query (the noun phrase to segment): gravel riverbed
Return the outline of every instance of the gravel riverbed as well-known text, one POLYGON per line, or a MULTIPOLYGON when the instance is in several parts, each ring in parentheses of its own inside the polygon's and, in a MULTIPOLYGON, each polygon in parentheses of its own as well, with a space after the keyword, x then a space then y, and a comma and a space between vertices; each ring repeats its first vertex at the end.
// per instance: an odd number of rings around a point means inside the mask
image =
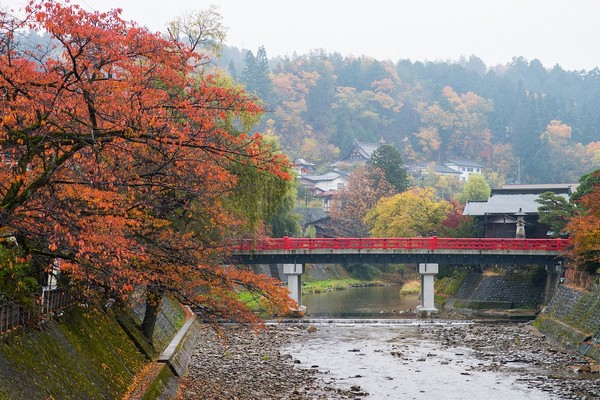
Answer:
MULTIPOLYGON (((285 351, 292 343, 307 342, 319 335, 326 335, 326 325, 284 324, 256 332, 235 326, 223 327, 222 337, 218 337, 210 327, 204 327, 190 362, 188 373, 181 381, 178 399, 342 399, 377 398, 375 394, 347 380, 333 379, 321 366, 306 364, 285 351)), ((411 365, 424 365, 427 358, 443 367, 453 360, 436 360, 436 354, 427 354, 418 359, 410 360, 411 346, 419 346, 419 341, 434 342, 441 352, 456 352, 457 361, 463 356, 461 349, 469 349, 472 362, 466 363, 459 374, 467 379, 482 374, 511 375, 513 383, 542 394, 536 398, 559 399, 600 399, 600 369, 597 363, 552 343, 528 323, 497 323, 477 324, 424 325, 414 328, 418 339, 399 353, 397 345, 383 342, 373 347, 373 354, 386 356, 390 363, 404 361, 411 365)), ((411 379, 409 375, 397 379, 411 379)), ((369 356, 364 352, 355 355, 369 356)), ((365 329, 359 326, 353 329, 365 329)))

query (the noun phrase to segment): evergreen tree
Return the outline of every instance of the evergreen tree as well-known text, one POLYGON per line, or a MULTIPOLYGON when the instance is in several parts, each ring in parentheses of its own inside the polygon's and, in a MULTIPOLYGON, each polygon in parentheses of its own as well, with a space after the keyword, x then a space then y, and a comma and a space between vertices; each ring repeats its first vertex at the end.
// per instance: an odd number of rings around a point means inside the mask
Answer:
POLYGON ((257 85, 256 78, 257 62, 253 52, 249 50, 246 54, 244 68, 242 74, 242 80, 246 85, 246 90, 250 93, 256 94, 256 89, 257 85))
POLYGON ((263 102, 268 103, 272 97, 272 84, 269 75, 269 69, 267 55, 264 46, 259 47, 256 58, 252 52, 253 51, 248 51, 245 58, 245 64, 242 78, 246 86, 246 90, 264 101, 263 102))
POLYGON ((269 68, 267 55, 264 46, 259 46, 256 56, 256 69, 255 73, 256 89, 256 93, 264 102, 269 103, 272 97, 272 84, 271 80, 269 76, 269 68))
POLYGON ((393 145, 382 145, 372 154, 369 163, 381 169, 384 173, 386 180, 395 188, 398 193, 404 192, 409 187, 408 176, 400 153, 393 145))
POLYGON ((539 217, 539 222, 540 222, 549 226, 552 233, 552 237, 557 238, 565 228, 567 224, 574 215, 575 211, 575 206, 564 197, 551 192, 543 192, 535 201, 541 205, 538 209, 539 217))
POLYGON ((230 60, 228 67, 229 72, 233 80, 237 81, 238 79, 238 73, 234 63, 233 60, 230 60))

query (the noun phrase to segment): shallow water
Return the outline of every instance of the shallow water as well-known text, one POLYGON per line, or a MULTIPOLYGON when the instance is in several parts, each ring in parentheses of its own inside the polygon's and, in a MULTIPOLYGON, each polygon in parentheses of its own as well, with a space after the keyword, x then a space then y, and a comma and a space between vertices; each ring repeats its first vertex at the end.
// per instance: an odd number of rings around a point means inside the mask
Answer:
MULTIPOLYGON (((317 329, 315 333, 299 337, 283 350, 300 362, 299 367, 318 369, 318 374, 326 381, 345 389, 358 385, 361 391, 368 392, 368 399, 483 399, 487 400, 528 399, 557 399, 550 394, 537 389, 529 388, 526 383, 518 381, 520 375, 501 372, 474 372, 473 367, 485 361, 478 360, 469 348, 454 348, 442 350, 439 342, 434 341, 428 331, 432 323, 414 321, 356 321, 326 321, 312 320, 317 329)), ((441 325, 452 322, 437 321, 435 325, 441 325)))
POLYGON ((317 318, 398 318, 414 316, 414 311, 420 303, 418 295, 412 295, 406 296, 400 295, 400 286, 393 285, 391 286, 383 286, 353 287, 342 290, 336 290, 315 294, 308 294, 303 296, 302 303, 307 309, 307 316, 317 318))

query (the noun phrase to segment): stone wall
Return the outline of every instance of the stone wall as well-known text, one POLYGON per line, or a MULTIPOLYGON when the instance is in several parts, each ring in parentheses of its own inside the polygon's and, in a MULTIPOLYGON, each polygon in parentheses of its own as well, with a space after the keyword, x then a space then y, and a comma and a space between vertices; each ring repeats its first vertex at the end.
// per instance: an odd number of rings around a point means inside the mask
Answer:
MULTIPOLYGON (((345 279, 349 277, 348 273, 341 265, 335 264, 306 264, 305 268, 305 272, 302 279, 305 281, 314 281, 334 279, 345 279)), ((288 280, 283 273, 283 267, 282 263, 277 265, 253 265, 252 267, 254 272, 258 274, 264 274, 281 280, 285 282, 288 280)))
POLYGON ((548 305, 538 316, 534 323, 542 332, 566 346, 577 350, 581 353, 600 361, 600 292, 592 292, 569 286, 561 285, 548 305))
POLYGON ((540 274, 533 271, 520 271, 516 272, 507 269, 491 274, 487 274, 477 271, 470 272, 455 295, 456 299, 448 304, 454 308, 488 309, 497 308, 503 309, 522 308, 536 308, 544 303, 545 281, 545 273, 540 274))

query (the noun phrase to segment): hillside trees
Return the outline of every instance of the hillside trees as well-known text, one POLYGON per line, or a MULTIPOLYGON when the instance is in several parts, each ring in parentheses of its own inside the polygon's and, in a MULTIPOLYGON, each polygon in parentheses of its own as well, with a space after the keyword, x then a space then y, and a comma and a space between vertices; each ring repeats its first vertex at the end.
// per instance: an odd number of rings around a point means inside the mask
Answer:
MULTIPOLYGON (((166 39, 120 19, 118 11, 90 12, 55 0, 44 3, 30 2, 23 20, 6 13, 0 14, 0 86, 5 97, 0 110, 0 143, 3 161, 0 165, 0 224, 15 237, 28 256, 37 259, 62 258, 61 267, 74 282, 103 288, 105 295, 125 298, 137 287, 147 287, 149 311, 156 313, 156 300, 169 291, 195 306, 207 318, 227 317, 251 322, 257 319, 237 298, 236 291, 241 287, 265 296, 266 305, 277 311, 290 305, 285 290, 272 281, 246 271, 221 267, 224 239, 248 231, 248 220, 226 202, 244 180, 240 171, 261 171, 267 181, 282 182, 290 179, 287 160, 264 143, 260 135, 247 135, 247 123, 262 111, 239 88, 226 84, 220 77, 202 70, 205 59, 184 43, 166 39), (18 40, 18 26, 48 33, 54 40, 45 47, 30 48, 18 40)), ((278 194, 266 201, 278 200, 278 194)))
MULTIPOLYGON (((299 150, 307 138, 308 149, 331 146, 347 151, 355 140, 375 142, 381 139, 396 145, 407 162, 442 162, 451 157, 461 157, 484 163, 487 170, 498 174, 499 180, 516 181, 518 177, 522 183, 540 183, 557 176, 553 168, 563 175, 573 167, 578 171, 562 178, 572 180, 582 171, 580 166, 597 166, 593 148, 588 148, 599 132, 600 120, 590 111, 600 104, 596 94, 600 87, 598 72, 565 71, 558 67, 546 71, 536 59, 530 62, 519 57, 506 65, 486 70, 474 57, 474 65, 467 68, 467 59, 460 62, 466 66, 453 63, 399 61, 396 65, 367 58, 344 57, 321 51, 281 60, 271 76, 275 85, 279 85, 272 108, 276 112, 271 114, 275 133, 281 137, 283 147, 295 156, 308 157, 299 150), (545 144, 541 135, 554 119, 572 127, 572 134, 565 148, 545 144), (286 97, 284 88, 287 81, 304 92, 294 92, 292 97, 286 97)), ((327 151, 316 155, 312 162, 330 163, 336 161, 335 152, 327 151)))

